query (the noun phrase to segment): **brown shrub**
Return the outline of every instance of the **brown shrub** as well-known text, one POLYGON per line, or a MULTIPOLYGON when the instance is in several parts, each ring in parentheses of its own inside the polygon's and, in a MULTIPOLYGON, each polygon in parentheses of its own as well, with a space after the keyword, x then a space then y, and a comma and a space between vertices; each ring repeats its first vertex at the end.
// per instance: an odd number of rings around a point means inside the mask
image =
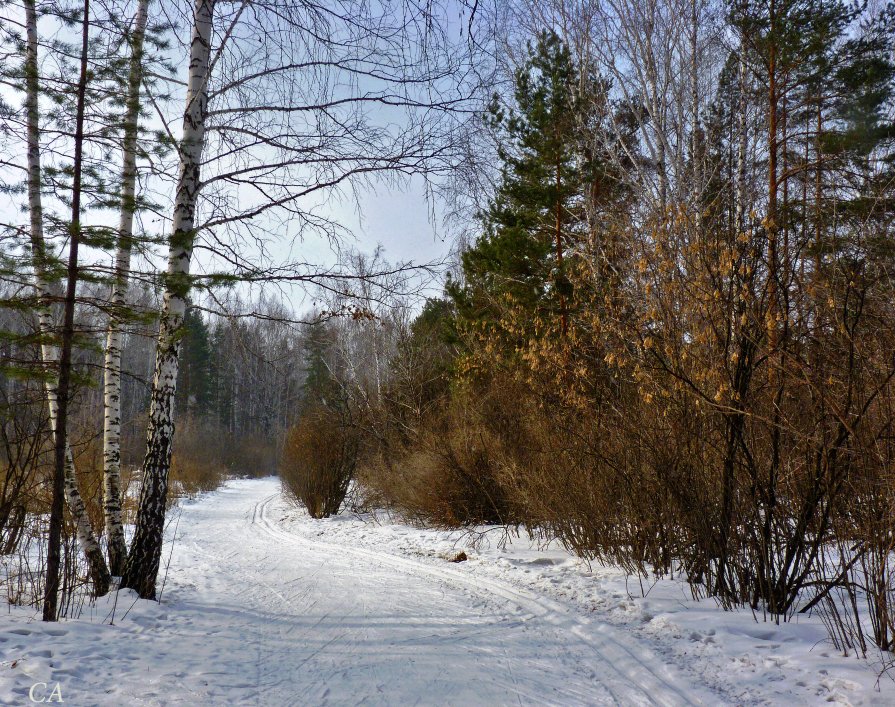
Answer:
POLYGON ((85 503, 86 510, 92 526, 100 535, 104 526, 103 495, 103 469, 104 465, 102 436, 83 429, 73 431, 71 444, 75 467, 78 480, 80 494, 85 503))
POLYGON ((44 417, 38 413, 42 405, 33 401, 33 395, 11 396, 4 389, 0 394, 0 554, 11 554, 17 547, 28 512, 35 512, 46 507, 46 490, 42 482, 46 458, 43 432, 46 424, 44 417))
POLYGON ((365 457, 360 480, 376 504, 392 506, 410 520, 439 527, 457 527, 487 523, 514 524, 519 521, 517 506, 511 502, 499 480, 498 458, 502 450, 515 442, 509 433, 517 427, 507 420, 507 412, 512 413, 514 407, 503 408, 504 395, 496 385, 483 395, 463 394, 453 397, 445 407, 428 416, 408 438, 405 430, 388 430, 388 438, 382 438, 365 457))
POLYGON ((196 494, 216 490, 227 477, 227 472, 220 455, 220 434, 216 427, 199 423, 187 418, 178 426, 170 470, 171 501, 182 495, 191 496, 196 494))
POLYGON ((306 412, 287 434, 280 471, 281 480, 286 491, 305 506, 312 517, 321 518, 337 514, 345 498, 355 471, 358 455, 358 436, 355 430, 346 425, 339 414, 322 407, 317 407, 306 412))

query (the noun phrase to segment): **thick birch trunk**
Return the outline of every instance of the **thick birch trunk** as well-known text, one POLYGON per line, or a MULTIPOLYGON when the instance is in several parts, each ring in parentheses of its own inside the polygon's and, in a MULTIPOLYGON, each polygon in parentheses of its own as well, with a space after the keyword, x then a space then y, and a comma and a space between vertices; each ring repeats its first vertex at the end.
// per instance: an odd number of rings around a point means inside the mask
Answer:
MULTIPOLYGON (((48 257, 44 237, 40 186, 41 174, 39 139, 38 68, 37 60, 38 52, 37 18, 34 0, 25 0, 26 28, 26 96, 25 101, 27 129, 28 193, 34 287, 39 299, 37 313, 41 344, 41 358, 48 374, 45 383, 51 429, 56 439, 59 435, 58 415, 59 411, 58 380, 56 376, 60 360, 60 351, 48 340, 55 328, 51 309, 52 291, 47 273, 48 257)), ((61 488, 56 487, 60 479, 54 481, 54 504, 51 510, 47 588, 55 601, 55 591, 49 591, 58 585, 58 573, 55 578, 50 575, 59 568, 59 536, 61 532, 62 508, 56 505, 59 499, 66 500, 75 522, 78 542, 87 559, 96 594, 104 594, 108 591, 109 575, 101 549, 91 526, 84 502, 79 492, 71 451, 65 439, 63 474, 61 488)), ((56 613, 54 605, 45 608, 45 618, 56 613)))
POLYGON ((152 390, 147 438, 147 449, 142 471, 142 486, 134 536, 121 585, 134 589, 144 598, 154 598, 162 547, 168 480, 174 430, 174 403, 181 339, 180 330, 187 304, 187 297, 190 287, 189 270, 194 238, 194 221, 196 201, 200 185, 200 165, 207 105, 207 85, 214 0, 197 0, 191 44, 190 66, 180 154, 180 171, 174 209, 172 234, 169 240, 169 258, 152 390))
POLYGON ((104 465, 104 513, 110 571, 115 576, 122 575, 127 552, 123 526, 120 488, 121 382, 122 317, 126 302, 131 257, 136 187, 136 150, 142 76, 143 45, 148 14, 149 0, 140 0, 136 11, 129 72, 123 142, 123 157, 119 235, 111 297, 111 309, 107 331, 104 366, 104 434, 103 443, 104 465))

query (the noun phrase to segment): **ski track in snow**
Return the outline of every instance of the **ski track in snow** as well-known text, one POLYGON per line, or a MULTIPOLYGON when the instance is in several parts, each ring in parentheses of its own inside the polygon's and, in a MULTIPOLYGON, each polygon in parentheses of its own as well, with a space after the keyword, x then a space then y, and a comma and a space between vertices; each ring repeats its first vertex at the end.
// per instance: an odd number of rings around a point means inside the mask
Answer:
POLYGON ((46 626, 32 612, 17 608, 0 620, 0 705, 27 705, 33 683, 59 684, 66 705, 431 705, 715 705, 741 701, 705 685, 698 674, 657 651, 658 644, 583 610, 581 606, 505 579, 476 562, 454 565, 437 556, 399 555, 371 545, 368 538, 340 520, 312 521, 281 498, 277 479, 232 481, 219 491, 183 506, 161 604, 136 600, 127 590, 100 600, 77 620, 46 626), (319 538, 326 527, 334 530, 325 542, 319 538), (108 625, 114 603, 116 621, 108 625))

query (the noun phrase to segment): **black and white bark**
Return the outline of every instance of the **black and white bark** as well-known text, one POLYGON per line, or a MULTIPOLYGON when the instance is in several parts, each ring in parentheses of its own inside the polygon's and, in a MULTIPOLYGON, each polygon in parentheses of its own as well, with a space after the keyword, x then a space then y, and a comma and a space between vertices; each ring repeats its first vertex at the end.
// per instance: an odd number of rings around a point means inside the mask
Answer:
POLYGON ((700 0, 691 0, 690 14, 689 61, 689 74, 691 106, 690 145, 690 158, 692 163, 691 186, 691 208, 694 214, 694 222, 697 229, 701 229, 702 223, 703 170, 700 133, 700 110, 701 104, 700 81, 700 26, 702 21, 700 0))
POLYGON ((190 265, 195 237, 196 202, 200 187, 200 171, 207 111, 212 26, 215 0, 197 0, 191 41, 188 86, 183 117, 183 132, 179 148, 180 164, 168 261, 151 397, 146 451, 142 471, 142 485, 134 535, 122 579, 122 586, 134 589, 144 598, 154 598, 162 545, 170 463, 174 433, 174 406, 181 340, 181 326, 186 309, 190 283, 190 265))
POLYGON ((122 152, 123 158, 118 236, 104 356, 104 422, 103 453, 104 465, 103 506, 110 572, 117 577, 122 574, 127 553, 122 516, 121 490, 121 373, 122 327, 125 316, 133 237, 136 198, 138 121, 140 113, 140 90, 143 77, 143 47, 148 15, 149 0, 139 0, 134 20, 125 109, 122 152))

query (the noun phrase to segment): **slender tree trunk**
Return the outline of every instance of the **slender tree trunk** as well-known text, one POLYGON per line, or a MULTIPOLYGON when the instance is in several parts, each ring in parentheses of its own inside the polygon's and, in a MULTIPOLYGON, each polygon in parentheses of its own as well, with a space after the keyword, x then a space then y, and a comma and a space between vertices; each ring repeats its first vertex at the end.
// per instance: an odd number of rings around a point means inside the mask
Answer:
POLYGON ((645 71, 646 89, 648 97, 646 104, 652 127, 655 132, 655 139, 656 143, 654 155, 658 179, 659 203, 662 220, 666 218, 668 195, 667 153, 666 114, 663 95, 660 95, 658 73, 649 38, 652 30, 648 30, 647 53, 643 60, 646 62, 645 71))
POLYGON ((125 308, 131 257, 136 188, 136 151, 140 102, 140 89, 143 71, 143 45, 150 0, 140 0, 136 11, 132 43, 124 125, 122 178, 118 243, 115 265, 115 274, 111 295, 111 309, 107 330, 104 366, 104 433, 103 444, 104 466, 104 514, 110 571, 115 576, 122 575, 127 552, 124 534, 120 491, 121 379, 122 321, 125 308))
MULTIPOLYGON (((26 36, 26 59, 25 63, 28 179, 28 192, 34 288, 39 298, 37 313, 41 344, 41 358, 48 375, 45 384, 51 426, 56 452, 53 482, 53 494, 48 541, 47 576, 43 620, 55 620, 58 606, 61 532, 65 500, 75 520, 78 542, 87 559, 95 592, 100 596, 108 591, 109 577, 104 558, 86 512, 86 508, 78 490, 72 455, 67 441, 66 426, 68 389, 70 378, 70 343, 67 363, 60 359, 60 352, 50 341, 54 325, 51 306, 53 295, 48 273, 48 257, 43 230, 39 133, 39 96, 37 18, 34 0, 25 0, 26 36), (61 422, 59 417, 60 407, 65 407, 61 422), (60 405, 63 396, 67 399, 65 405, 60 405), (63 370, 65 366, 69 369, 63 377, 63 370)), ((83 103, 81 91, 86 89, 86 48, 82 60, 82 75, 79 87, 79 143, 83 143, 83 103)), ((73 236, 69 266, 69 280, 77 274, 77 236, 73 236)), ((80 186, 76 181, 75 190, 80 201, 80 186)), ((73 231, 79 231, 79 224, 73 221, 73 231)))
POLYGON ((186 309, 190 286, 189 267, 195 235, 194 222, 196 201, 200 186, 200 165, 207 105, 207 85, 214 0, 197 0, 192 34, 189 75, 180 151, 180 169, 174 209, 172 234, 169 240, 169 258, 151 397, 146 453, 142 471, 142 486, 134 536, 121 585, 134 589, 144 598, 154 598, 162 546, 169 471, 174 431, 174 405, 181 339, 180 331, 186 309))
MULTIPOLYGON (((822 204, 823 192, 822 188, 823 158, 821 143, 823 132, 823 118, 820 97, 818 103, 816 119, 815 158, 817 164, 815 172, 815 222, 814 245, 814 278, 815 286, 819 287, 822 262, 822 204)), ((805 182, 807 183, 807 176, 805 182)))
MULTIPOLYGON (((557 197, 555 207, 555 241, 557 274, 560 279, 564 279, 563 264, 562 221, 562 208, 561 191, 562 187, 561 174, 561 165, 558 161, 555 168, 555 180, 557 197)), ((568 331, 568 316, 566 303, 564 294, 560 291, 559 298, 561 321, 561 333, 564 337, 568 331)))
MULTIPOLYGON (((87 56, 89 29, 89 0, 84 0, 82 27, 82 40, 77 98, 71 208, 72 212, 69 230, 69 250, 61 336, 61 346, 56 387, 56 422, 54 456, 54 507, 61 508, 61 501, 57 500, 67 484, 66 474, 69 451, 68 444, 68 416, 70 399, 75 300, 78 277, 78 256, 81 230, 80 217, 81 205, 85 99, 87 78, 87 56)), ((47 607, 50 602, 45 602, 44 621, 56 620, 56 615, 50 615, 47 607)), ((58 585, 50 587, 48 582, 47 592, 57 595, 58 585)))
POLYGON ((746 93, 747 80, 745 52, 746 48, 745 43, 741 41, 740 46, 739 70, 738 123, 738 135, 735 194, 736 202, 736 207, 735 211, 737 235, 746 229, 746 161, 747 139, 746 110, 747 110, 746 93))
POLYGON ((658 149, 659 157, 658 161, 659 181, 659 199, 663 220, 666 216, 668 197, 668 183, 666 157, 666 152, 664 142, 660 142, 658 149))
POLYGON ((766 481, 760 489, 761 525, 761 555, 758 568, 759 588, 771 614, 779 614, 783 609, 774 588, 774 563, 772 543, 773 527, 775 522, 776 494, 782 440, 780 403, 783 397, 784 385, 782 372, 781 329, 780 257, 779 248, 778 198, 781 185, 778 174, 778 161, 780 146, 780 97, 783 92, 778 82, 777 26, 776 3, 770 0, 770 40, 768 63, 768 106, 769 112, 768 135, 768 209, 766 227, 768 241, 767 306, 766 324, 768 344, 769 385, 773 394, 771 422, 771 457, 766 481))
MULTIPOLYGON (((24 0, 27 40, 25 62, 28 177, 28 191, 30 218, 30 233, 36 290, 40 299, 38 307, 39 326, 42 342, 42 361, 47 362, 46 350, 49 346, 46 337, 51 327, 48 297, 49 288, 41 275, 46 269, 46 254, 44 246, 40 177, 38 87, 38 73, 37 52, 38 45, 36 9, 34 0, 24 0)), ((64 507, 64 469, 57 468, 54 473, 48 539, 46 580, 42 615, 44 621, 55 621, 57 615, 61 557, 61 535, 64 507)), ((46 385, 49 393, 50 383, 46 385)))
POLYGON ((691 0, 690 55, 690 81, 691 103, 691 157, 693 165, 692 174, 691 207, 695 216, 695 225, 699 231, 702 226, 702 207, 701 202, 703 190, 703 176, 701 148, 699 134, 700 127, 699 74, 699 33, 699 13, 698 0, 691 0))
MULTIPOLYGON (((772 39, 769 52, 768 68, 769 72, 768 105, 769 112, 768 133, 768 202, 766 228, 768 243, 767 255, 768 265, 768 300, 767 331, 770 354, 775 354, 778 346, 778 240, 779 230, 777 209, 779 188, 777 168, 778 150, 778 101, 776 39, 772 39)), ((776 27, 775 4, 771 1, 771 32, 775 33, 776 27)))

